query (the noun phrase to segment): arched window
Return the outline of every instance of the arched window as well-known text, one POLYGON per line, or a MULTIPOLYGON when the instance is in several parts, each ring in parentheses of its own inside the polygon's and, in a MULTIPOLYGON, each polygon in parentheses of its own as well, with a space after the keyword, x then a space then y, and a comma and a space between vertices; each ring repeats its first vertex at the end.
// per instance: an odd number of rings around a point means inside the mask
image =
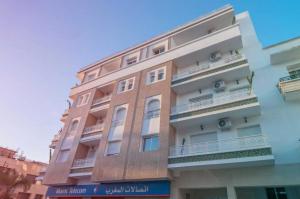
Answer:
POLYGON ((159 117, 160 115, 160 100, 156 99, 152 99, 154 100, 150 100, 147 105, 147 110, 146 108, 147 112, 146 114, 147 118, 151 119, 149 118, 159 117))
POLYGON ((70 128, 70 132, 75 131, 76 131, 78 126, 79 122, 78 120, 73 120, 75 121, 72 121, 70 128))
POLYGON ((114 118, 113 125, 114 126, 122 125, 125 119, 126 112, 126 108, 122 107, 120 108, 116 111, 114 118))

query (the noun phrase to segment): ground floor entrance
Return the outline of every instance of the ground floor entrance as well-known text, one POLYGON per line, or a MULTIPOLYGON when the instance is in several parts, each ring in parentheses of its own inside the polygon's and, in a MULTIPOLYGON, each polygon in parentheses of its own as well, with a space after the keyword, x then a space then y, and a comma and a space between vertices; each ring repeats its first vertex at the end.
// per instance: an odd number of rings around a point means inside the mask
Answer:
POLYGON ((300 199, 300 186, 279 186, 273 187, 268 186, 268 187, 233 187, 234 195, 229 197, 228 191, 226 187, 220 188, 210 188, 190 189, 181 189, 180 192, 181 198, 188 199, 300 199))
POLYGON ((300 186, 277 186, 275 187, 244 187, 236 188, 236 194, 238 199, 300 199, 300 186))
POLYGON ((182 171, 175 173, 176 177, 171 182, 171 198, 178 199, 300 199, 300 164, 288 164, 286 165, 279 165, 259 166, 232 168, 208 169, 182 171))

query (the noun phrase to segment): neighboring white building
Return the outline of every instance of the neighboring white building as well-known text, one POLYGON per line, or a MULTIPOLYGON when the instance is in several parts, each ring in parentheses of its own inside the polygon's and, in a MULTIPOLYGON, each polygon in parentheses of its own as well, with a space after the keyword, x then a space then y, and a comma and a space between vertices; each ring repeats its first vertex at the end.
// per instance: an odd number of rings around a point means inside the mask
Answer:
MULTIPOLYGON (((215 140, 209 146, 217 149, 216 144, 219 148, 226 147, 233 148, 236 144, 241 146, 254 143, 261 144, 265 147, 269 146, 272 151, 272 155, 262 156, 256 159, 246 158, 242 162, 240 158, 219 160, 203 162, 199 165, 192 169, 194 163, 187 163, 186 168, 178 166, 176 169, 176 176, 172 183, 173 197, 185 199, 194 198, 208 199, 212 198, 265 199, 295 199, 300 198, 300 38, 290 40, 264 48, 261 46, 248 13, 246 12, 236 15, 236 20, 239 25, 241 31, 243 46, 241 50, 248 60, 250 66, 250 70, 254 72, 253 83, 253 94, 257 97, 260 109, 254 116, 247 116, 247 111, 240 113, 248 118, 243 117, 238 121, 231 121, 231 129, 224 132, 218 130, 215 124, 212 130, 209 126, 202 132, 217 132, 215 137, 204 134, 202 137, 208 140, 215 140), (232 140, 224 141, 229 139, 229 133, 233 138, 232 140), (243 134, 250 136, 247 138, 242 138, 243 134), (254 165, 260 162, 259 166, 254 165), (191 171, 187 171, 189 166, 191 171), (264 161, 266 165, 261 164, 264 161)), ((192 138, 185 133, 183 136, 188 140, 192 138)))
POLYGON ((62 120, 66 124, 59 137, 55 139, 51 146, 56 149, 43 182, 50 186, 48 194, 51 198, 60 197, 117 197, 126 198, 137 197, 190 199, 300 199, 300 38, 291 40, 268 47, 262 48, 248 13, 245 12, 235 15, 232 6, 225 7, 158 37, 84 68, 77 73, 82 83, 71 89, 70 97, 74 100, 74 105, 64 113, 62 120), (67 191, 81 189, 84 185, 85 190, 96 190, 87 194, 67 191), (126 186, 139 187, 139 191, 124 190, 126 186), (63 194, 57 195, 60 190, 64 190, 63 194))

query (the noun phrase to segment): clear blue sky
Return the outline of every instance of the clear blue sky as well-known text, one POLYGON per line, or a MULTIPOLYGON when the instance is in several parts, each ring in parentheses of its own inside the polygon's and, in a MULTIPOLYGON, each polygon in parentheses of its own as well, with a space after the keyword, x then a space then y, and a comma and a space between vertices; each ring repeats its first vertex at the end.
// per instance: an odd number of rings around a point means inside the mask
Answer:
POLYGON ((231 1, 213 0, 134 0, 62 0, 50 0, 46 1, 32 0, 21 1, 17 0, 0 0, 0 67, 1 71, 0 86, 0 145, 12 148, 19 148, 23 150, 28 158, 43 161, 48 161, 48 146, 53 136, 62 126, 59 119, 67 105, 66 101, 68 97, 69 90, 76 82, 75 74, 82 67, 115 52, 131 46, 189 21, 212 10, 229 3, 233 5, 237 13, 249 10, 259 38, 264 46, 276 43, 300 35, 299 14, 300 1, 266 0, 231 1))

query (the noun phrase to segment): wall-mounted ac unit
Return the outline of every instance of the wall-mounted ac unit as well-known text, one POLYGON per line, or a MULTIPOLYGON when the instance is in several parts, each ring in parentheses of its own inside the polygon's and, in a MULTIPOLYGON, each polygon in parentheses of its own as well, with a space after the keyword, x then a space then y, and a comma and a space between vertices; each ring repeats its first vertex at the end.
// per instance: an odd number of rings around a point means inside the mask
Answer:
POLYGON ((215 81, 214 84, 214 91, 216 92, 220 92, 225 90, 226 86, 225 81, 221 80, 217 80, 219 81, 215 81))
POLYGON ((228 118, 221 118, 223 119, 219 119, 218 124, 218 128, 220 128, 222 130, 226 130, 230 129, 232 125, 230 119, 228 118))
POLYGON ((210 28, 212 29, 208 29, 207 33, 210 34, 215 31, 215 28, 210 28))
POLYGON ((215 53, 211 53, 209 59, 211 62, 215 62, 221 59, 222 58, 222 54, 219 52, 213 52, 215 53))

